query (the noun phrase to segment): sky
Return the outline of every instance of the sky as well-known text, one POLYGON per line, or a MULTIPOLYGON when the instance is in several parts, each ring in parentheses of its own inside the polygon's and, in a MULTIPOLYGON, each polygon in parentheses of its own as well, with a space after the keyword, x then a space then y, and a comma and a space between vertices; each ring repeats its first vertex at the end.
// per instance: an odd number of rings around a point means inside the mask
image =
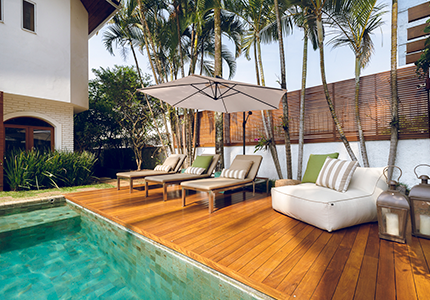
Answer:
MULTIPOLYGON (((334 48, 330 45, 325 45, 325 63, 327 82, 330 83, 354 78, 354 69, 355 59, 352 50, 347 46, 340 48, 334 48)), ((390 26, 391 22, 390 5, 387 5, 384 17, 385 24, 372 35, 375 50, 368 66, 362 71, 362 75, 374 74, 390 70, 390 26)), ((288 91, 293 91, 301 89, 303 46, 303 31, 295 27, 293 33, 284 39, 284 49, 286 54, 287 86, 288 91)), ((124 61, 119 48, 114 50, 115 56, 111 55, 104 47, 102 39, 106 26, 89 40, 89 78, 94 79, 92 69, 112 67, 116 65, 135 65, 131 52, 124 61)), ((279 47, 277 43, 262 45, 262 57, 266 86, 279 87, 280 72, 279 55, 279 47)), ((321 80, 319 51, 314 51, 309 44, 308 59, 307 87, 317 86, 322 84, 321 80)), ((254 60, 248 61, 243 55, 237 59, 237 71, 232 80, 249 83, 256 84, 254 60)), ((138 54, 139 65, 144 73, 152 74, 146 55, 138 54)), ((230 47, 232 46, 223 36, 223 43, 230 47)), ((228 72, 224 71, 224 78, 228 78, 228 72)), ((389 4, 389 1, 385 0, 379 2, 389 4)))

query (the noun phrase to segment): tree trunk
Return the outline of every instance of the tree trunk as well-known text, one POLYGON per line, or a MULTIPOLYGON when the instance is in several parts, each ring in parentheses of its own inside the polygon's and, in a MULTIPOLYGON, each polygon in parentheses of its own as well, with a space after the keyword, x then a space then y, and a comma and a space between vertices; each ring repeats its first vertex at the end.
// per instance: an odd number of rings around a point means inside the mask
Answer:
MULTIPOLYGON (((167 158, 168 154, 168 153, 158 125, 155 121, 155 117, 151 106, 146 95, 144 95, 144 97, 145 99, 151 114, 153 121, 154 119, 154 124, 161 143, 162 149, 167 158)), ((137 70, 139 78, 140 79, 142 88, 144 88, 143 80, 141 74, 141 73, 136 55, 134 48, 130 40, 129 42, 132 52, 136 65, 137 70)), ((166 127, 166 132, 168 132, 168 130, 166 127)))
MULTIPOLYGON (((215 77, 222 77, 222 64, 221 49, 222 45, 221 40, 221 4, 219 0, 217 0, 217 6, 214 10, 214 16, 215 50, 214 73, 215 77)), ((219 112, 215 112, 215 148, 216 154, 220 154, 220 159, 215 170, 220 171, 224 168, 224 130, 223 113, 219 112)))
POLYGON ((337 117, 332 100, 331 100, 327 85, 325 72, 324 61, 323 37, 323 27, 321 18, 320 16, 317 20, 318 41, 320 56, 320 65, 322 84, 323 82, 324 93, 334 122, 338 133, 339 133, 340 138, 344 145, 352 161, 358 161, 354 153, 351 148, 349 143, 345 136, 343 129, 337 117))
MULTIPOLYGON (((262 119, 267 139, 271 141, 269 145, 270 152, 276 168, 279 179, 282 179, 283 177, 276 146, 272 125, 272 121, 271 112, 266 110, 266 114, 262 111, 262 119), (267 119, 265 115, 266 115, 267 114, 267 119)), ((260 70, 261 84, 263 86, 265 86, 265 82, 263 66, 262 61, 261 50, 261 46, 259 34, 257 32, 256 37, 257 55, 259 70, 260 70)), ((289 106, 284 106, 284 110, 287 107, 289 106)), ((288 115, 288 110, 287 113, 288 115)))
MULTIPOLYGON (((388 161, 388 165, 394 165, 396 161, 398 140, 399 125, 398 106, 398 100, 397 77, 397 27, 398 5, 398 0, 392 0, 392 14, 391 37, 391 70, 390 74, 391 96, 391 122, 390 124, 391 130, 390 147, 388 161)), ((388 172, 388 179, 392 178, 393 169, 391 167, 388 172)))
POLYGON ((176 17, 177 32, 178 40, 178 51, 180 59, 181 67, 181 73, 182 77, 185 77, 184 64, 183 55, 181 45, 181 32, 179 18, 179 14, 180 8, 179 4, 175 1, 176 17))
POLYGON ((361 59, 357 56, 356 55, 355 68, 355 111, 356 123, 359 136, 360 146, 361 155, 364 167, 369 167, 369 165, 366 147, 364 135, 361 122, 359 104, 360 79, 361 61, 361 59))
POLYGON ((307 67, 308 45, 308 29, 304 27, 304 44, 303 51, 302 74, 301 90, 300 105, 300 109, 299 130, 298 153, 298 162, 297 179, 300 180, 302 179, 303 159, 304 139, 305 123, 304 125, 305 115, 305 103, 306 89, 307 67))
MULTIPOLYGON (((288 105, 287 92, 282 99, 283 109, 283 125, 285 145, 286 164, 287 170, 287 179, 292 179, 292 162, 291 145, 289 127, 289 109, 288 105)), ((277 29, 279 52, 280 56, 281 78, 281 88, 287 91, 286 82, 286 71, 285 54, 283 44, 283 40, 281 20, 279 12, 279 7, 278 0, 274 0, 274 5, 277 25, 277 29)))

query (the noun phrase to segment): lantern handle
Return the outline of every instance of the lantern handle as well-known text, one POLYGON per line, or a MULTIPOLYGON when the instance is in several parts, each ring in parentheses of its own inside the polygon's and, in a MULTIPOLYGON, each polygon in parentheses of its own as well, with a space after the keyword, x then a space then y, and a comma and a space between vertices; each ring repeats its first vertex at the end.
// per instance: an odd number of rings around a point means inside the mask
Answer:
POLYGON ((420 175, 419 177, 416 171, 417 168, 421 166, 425 166, 430 167, 430 165, 426 164, 420 164, 418 165, 414 168, 414 172, 418 180, 419 178, 420 180, 420 175))
POLYGON ((390 167, 397 168, 399 170, 400 174, 398 178, 397 177, 397 182, 398 182, 402 175, 402 171, 398 166, 394 165, 388 165, 384 168, 383 173, 383 174, 386 179, 387 184, 388 182, 388 177, 386 173, 390 167))

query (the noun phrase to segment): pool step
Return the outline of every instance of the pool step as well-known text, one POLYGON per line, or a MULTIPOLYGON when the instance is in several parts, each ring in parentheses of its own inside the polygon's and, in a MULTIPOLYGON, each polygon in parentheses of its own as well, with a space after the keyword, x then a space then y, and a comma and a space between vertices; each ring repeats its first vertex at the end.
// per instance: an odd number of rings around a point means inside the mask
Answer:
POLYGON ((25 213, 16 214, 0 217, 0 253, 2 252, 29 247, 44 241, 50 240, 68 233, 79 231, 81 219, 79 214, 67 206, 62 206, 53 208, 37 210, 25 213))

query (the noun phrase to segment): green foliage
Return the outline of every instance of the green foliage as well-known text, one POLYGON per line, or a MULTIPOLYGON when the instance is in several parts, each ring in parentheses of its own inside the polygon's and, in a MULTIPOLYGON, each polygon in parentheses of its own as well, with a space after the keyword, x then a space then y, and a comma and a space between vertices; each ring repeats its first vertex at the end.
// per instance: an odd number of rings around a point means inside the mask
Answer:
POLYGON ((76 152, 55 151, 51 152, 43 152, 36 150, 30 151, 14 151, 7 153, 4 162, 4 169, 7 183, 12 191, 38 189, 50 187, 60 187, 81 185, 90 182, 92 174, 92 169, 96 160, 94 154, 87 152, 80 153, 76 152))

